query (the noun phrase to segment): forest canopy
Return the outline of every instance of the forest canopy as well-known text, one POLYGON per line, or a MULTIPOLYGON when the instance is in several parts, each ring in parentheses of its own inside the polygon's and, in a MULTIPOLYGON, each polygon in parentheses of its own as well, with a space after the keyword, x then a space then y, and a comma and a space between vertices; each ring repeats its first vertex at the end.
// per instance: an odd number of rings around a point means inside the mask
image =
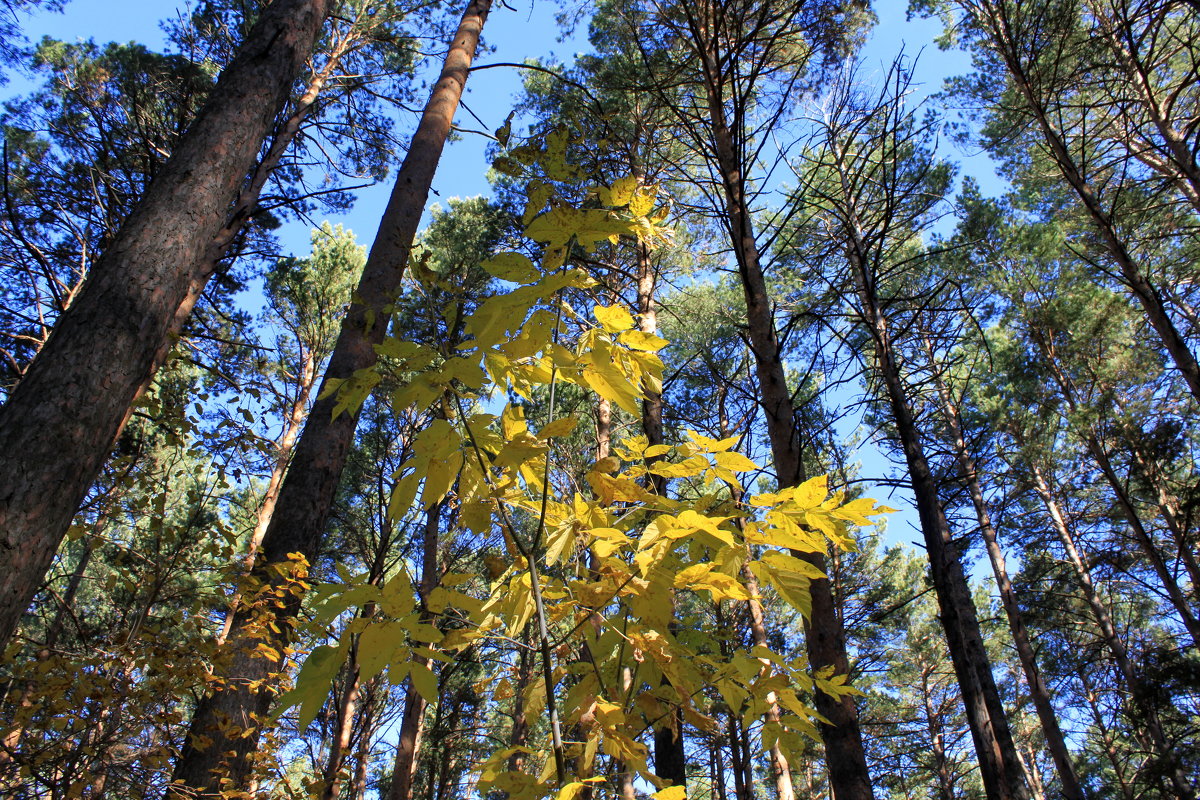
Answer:
POLYGON ((1191 0, 913 0, 906 14, 942 31, 934 43, 880 35, 897 10, 854 0, 602 0, 512 7, 487 0, 210 0, 159 9, 161 37, 121 42, 24 33, 87 0, 1 0, 0 130, 0 796, 25 799, 618 800, 1123 800, 1195 798, 1200 779, 1200 361, 1200 7, 1191 0), (463 96, 481 70, 512 75, 512 98, 463 96), (918 66, 952 52, 962 69, 922 88, 918 66), (554 57, 535 12, 580 52, 554 57), (489 32, 525 14, 524 36, 489 32), (458 155, 485 141, 486 164, 458 155))

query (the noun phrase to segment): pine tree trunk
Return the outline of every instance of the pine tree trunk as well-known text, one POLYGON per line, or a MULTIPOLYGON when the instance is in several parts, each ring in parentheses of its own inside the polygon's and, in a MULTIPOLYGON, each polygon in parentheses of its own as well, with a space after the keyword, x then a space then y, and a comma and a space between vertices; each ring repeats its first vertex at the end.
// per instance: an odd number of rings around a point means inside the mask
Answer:
POLYGON ((1084 795, 1052 702, 1049 688, 1043 678, 1037 664, 1032 643, 1006 565, 1005 557, 984 496, 977 467, 967 445, 958 408, 945 384, 930 339, 923 336, 932 376, 961 476, 967 487, 992 568, 1013 641, 1046 742, 1060 778, 1062 795, 1065 800, 1084 800, 1084 795))
MULTIPOLYGON (((290 409, 285 430, 276 446, 276 455, 266 491, 257 512, 243 564, 243 571, 247 576, 252 571, 257 554, 276 507, 280 486, 307 414, 308 402, 316 380, 315 355, 311 349, 305 348, 298 394, 290 409)), ((232 628, 234 619, 241 601, 241 591, 235 591, 217 640, 218 646, 226 640, 232 628)))
POLYGON ((1105 210, 1095 190, 1072 155, 1061 131, 1055 126, 1052 110, 1048 108, 1021 59, 1022 45, 1017 41, 1013 17, 993 0, 979 0, 976 7, 968 0, 960 0, 966 9, 977 17, 1006 66, 1014 85, 1025 101, 1026 109, 1041 132, 1047 148, 1067 183, 1071 186, 1092 219, 1103 244, 1115 264, 1128 291, 1140 305, 1170 358, 1182 376, 1193 397, 1200 401, 1200 363, 1169 315, 1159 290, 1138 264, 1119 233, 1116 221, 1110 212, 1105 210))
MULTIPOLYGON (((1139 512, 1126 484, 1117 473, 1104 446, 1091 426, 1076 431, 1096 466, 1100 469, 1135 540, 1153 569, 1195 645, 1200 646, 1200 619, 1172 573, 1139 512)), ((1035 332, 1035 338, 1043 358, 1072 416, 1079 415, 1082 410, 1073 383, 1061 368, 1052 345, 1035 332)))
POLYGON ((933 764, 933 770, 937 779, 938 800, 955 800, 954 786, 955 778, 948 762, 944 734, 945 725, 941 710, 935 705, 930 682, 930 678, 934 670, 932 665, 922 664, 920 672, 920 683, 922 702, 926 720, 926 731, 929 737, 933 764))
MULTIPOLYGON (((421 746, 425 712, 428 702, 416 689, 411 677, 406 693, 404 711, 401 723, 391 785, 386 800, 412 800, 412 789, 421 746)), ((423 530, 421 574, 418 587, 423 607, 430 594, 437 585, 440 575, 437 559, 442 503, 434 503, 426 513, 426 522, 423 530)), ((422 667, 429 667, 430 659, 423 656, 413 656, 412 661, 422 667)), ((434 616, 427 611, 422 611, 420 622, 427 625, 434 623, 434 616)))
POLYGON ((323 775, 324 785, 322 800, 338 800, 343 782, 343 770, 349 751, 360 689, 359 674, 356 654, 353 649, 347 667, 346 684, 339 700, 334 731, 323 775))
POLYGON ((931 569, 931 576, 940 607, 940 619, 961 691, 987 797, 991 800, 1028 800, 1028 794, 1014 743, 985 647, 970 586, 948 524, 940 506, 936 483, 929 467, 896 358, 887 322, 879 305, 868 270, 864 248, 856 230, 850 230, 851 240, 847 255, 861 306, 861 313, 872 342, 877 368, 885 389, 887 401, 906 462, 931 569))
MULTIPOLYGON (((1052 526, 1060 540, 1109 652, 1126 689, 1135 700, 1142 694, 1141 683, 1124 642, 1117 631, 1107 606, 1094 585, 1091 575, 1080 553, 1060 508, 1041 469, 1030 459, 1027 464, 1034 481, 1034 488, 1051 518, 1052 526)), ((1195 798, 1195 792, 1166 737, 1157 711, 1148 704, 1145 709, 1144 720, 1151 747, 1166 768, 1166 772, 1180 798, 1195 798)))
MULTIPOLYGON (((473 0, 467 6, 397 178, 355 295, 356 299, 345 319, 322 384, 348 379, 357 370, 371 368, 378 360, 374 346, 384 338, 390 315, 386 312, 399 288, 437 165, 448 137, 491 0, 473 0)), ((239 612, 228 642, 235 655, 226 675, 225 688, 202 699, 193 717, 187 743, 175 767, 174 782, 185 785, 194 796, 215 797, 221 786, 213 773, 226 761, 233 786, 244 787, 250 776, 250 755, 256 748, 261 731, 260 724, 272 702, 272 687, 260 686, 270 667, 262 659, 246 658, 247 643, 239 642, 241 626, 250 618, 239 612), (227 720, 252 734, 231 738, 221 720, 227 720)), ((269 584, 272 580, 270 565, 285 563, 290 553, 301 552, 311 563, 318 553, 336 488, 353 440, 357 417, 347 413, 332 417, 337 398, 332 394, 315 402, 279 494, 276 510, 264 537, 256 572, 269 584)), ((299 598, 295 598, 286 608, 279 610, 277 644, 289 642, 299 598)))
POLYGON ((278 0, 266 9, 218 81, 210 98, 95 267, 73 304, 62 314, 50 338, 0 413, 0 619, 0 649, 6 646, 39 585, 79 505, 99 471, 137 395, 164 360, 189 309, 183 307, 189 297, 194 301, 214 266, 208 256, 213 239, 226 223, 229 209, 314 45, 330 5, 329 0, 278 0))
MULTIPOLYGON (((710 116, 716 153, 723 184, 730 230, 747 308, 748 334, 755 362, 759 391, 779 487, 795 486, 803 479, 803 462, 790 391, 787 386, 780 347, 745 192, 743 175, 730 131, 724 117, 718 68, 706 60, 710 116)), ((818 725, 825 748, 831 786, 838 800, 872 800, 873 796, 856 706, 849 695, 836 699, 822 692, 815 692, 815 706, 826 721, 818 725)), ((812 616, 804 620, 807 652, 813 672, 830 667, 837 676, 850 673, 844 631, 836 610, 829 579, 811 581, 812 616)), ((825 554, 795 551, 794 555, 826 573, 825 554)))

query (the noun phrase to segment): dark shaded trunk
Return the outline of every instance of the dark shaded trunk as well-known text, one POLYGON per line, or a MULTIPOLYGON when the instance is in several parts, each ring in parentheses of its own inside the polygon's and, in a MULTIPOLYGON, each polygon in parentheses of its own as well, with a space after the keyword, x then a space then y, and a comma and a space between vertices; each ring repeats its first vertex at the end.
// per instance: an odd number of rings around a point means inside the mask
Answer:
MULTIPOLYGON (((686 786, 686 760, 683 735, 684 723, 681 705, 672 709, 672 719, 656 728, 653 739, 655 775, 678 786, 686 786)), ((657 332, 656 309, 654 298, 655 274, 648 247, 640 241, 637 246, 637 290, 640 331, 653 334, 657 332)), ((642 406, 642 427, 649 446, 663 444, 663 400, 660 392, 644 386, 645 396, 642 406)), ((648 479, 656 494, 665 495, 668 483, 664 476, 649 474, 648 479)), ((647 466, 662 457, 646 458, 647 466)), ((662 685, 668 685, 669 681, 663 676, 662 685)))
POLYGON ((1005 557, 983 493, 977 466, 967 444, 958 407, 945 384, 931 341, 926 336, 924 340, 934 384, 940 401, 942 413, 962 479, 966 485, 985 545, 1018 658, 1049 750, 1060 778, 1062 795, 1065 800, 1084 800, 1085 795, 1081 786, 1053 705, 1049 688, 1039 670, 1031 640, 1006 565, 1005 557))
POLYGON ((209 256, 215 238, 227 223, 229 211, 316 40, 330 5, 329 0, 276 0, 263 13, 216 84, 210 98, 95 267, 76 299, 60 318, 51 336, 0 413, 0 606, 0 649, 8 643, 25 609, 34 596, 70 522, 121 429, 133 401, 165 359, 182 324, 216 264, 209 256))
POLYGON ((887 324, 869 291, 859 257, 852 251, 850 258, 874 345, 876 359, 886 391, 889 407, 907 464, 940 611, 941 622, 964 703, 987 796, 992 800, 1026 800, 1028 796, 1015 746, 984 645, 970 586, 961 562, 958 544, 954 540, 938 500, 937 487, 928 465, 900 372, 895 360, 887 324))
MULTIPOLYGON (((733 250, 736 258, 747 307, 748 336, 754 357, 761 405, 764 414, 777 479, 781 487, 796 486, 804 477, 801 444, 795 422, 791 395, 787 385, 780 347, 745 192, 744 179, 731 133, 724 118, 718 67, 707 57, 705 66, 715 150, 724 190, 733 250)), ((837 800, 871 800, 873 794, 856 706, 849 695, 838 699, 819 691, 814 694, 817 711, 828 721, 817 724, 825 748, 831 786, 837 800)), ((811 581, 812 613, 804 620, 806 647, 810 665, 814 672, 831 667, 836 676, 850 673, 844 633, 828 578, 811 581)), ((795 551, 791 554, 826 573, 825 554, 795 551)))
MULTIPOLYGON (((467 7, 396 180, 351 307, 343 324, 322 385, 350 378, 356 371, 373 367, 378 359, 375 347, 384 338, 390 317, 388 309, 398 292, 437 165, 446 142, 484 22, 491 7, 491 0, 474 0, 467 7)), ((243 787, 251 772, 250 754, 257 748, 261 724, 272 702, 273 688, 262 683, 270 671, 270 663, 247 656, 255 641, 240 641, 251 615, 240 610, 228 642, 233 656, 223 678, 224 688, 202 699, 193 717, 187 743, 176 764, 174 778, 196 796, 215 796, 221 787, 213 772, 225 764, 232 786, 243 787), (231 738, 228 724, 252 733, 231 738)), ((286 563, 289 553, 302 553, 311 563, 317 556, 336 488, 353 440, 357 416, 346 412, 333 418, 336 392, 315 402, 279 494, 277 508, 264 537, 255 572, 268 584, 274 580, 271 566, 286 563)), ((294 596, 284 609, 279 609, 273 647, 287 645, 300 598, 294 596)))

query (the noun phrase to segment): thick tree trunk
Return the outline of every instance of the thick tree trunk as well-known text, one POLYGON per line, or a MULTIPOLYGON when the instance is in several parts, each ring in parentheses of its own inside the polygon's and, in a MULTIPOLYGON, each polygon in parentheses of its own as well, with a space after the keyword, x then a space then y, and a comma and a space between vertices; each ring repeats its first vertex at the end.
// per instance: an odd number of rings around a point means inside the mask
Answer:
MULTIPOLYGON (((473 0, 467 6, 399 173, 350 309, 344 322, 322 384, 347 380, 358 370, 371 368, 379 359, 374 347, 384 338, 390 317, 387 310, 398 292, 435 172, 452 123, 484 23, 491 6, 490 0, 473 0)), ((226 762, 232 784, 243 787, 250 775, 250 755, 257 747, 261 724, 273 698, 271 687, 260 685, 271 665, 244 655, 253 643, 239 642, 239 629, 250 617, 239 612, 228 642, 235 653, 226 675, 225 688, 202 699, 193 717, 187 745, 176 764, 174 779, 194 795, 214 797, 221 787, 213 772, 226 762), (252 734, 231 738, 224 720, 252 734)), ((346 412, 334 418, 335 392, 315 403, 278 496, 277 508, 263 540, 256 572, 271 582, 270 565, 285 563, 290 553, 301 552, 310 562, 316 558, 336 488, 353 440, 357 417, 346 412)), ((277 645, 287 644, 298 598, 280 612, 277 645)))
POLYGON ((0 649, 8 643, 89 486, 95 479, 137 395, 163 361, 182 322, 214 266, 208 256, 214 237, 227 222, 229 209, 313 47, 331 3, 327 0, 276 0, 264 12, 213 89, 212 95, 94 269, 74 302, 60 318, 50 338, 0 413, 0 611, 0 649))
POLYGON ((1038 667, 1032 643, 1006 565, 1006 560, 983 493, 978 470, 967 444, 958 407, 943 380, 932 344, 926 336, 924 341, 934 382, 958 467, 968 490, 995 579, 1012 638, 1049 751, 1060 777, 1062 797, 1066 800, 1084 800, 1084 795, 1052 702, 1050 691, 1038 667))

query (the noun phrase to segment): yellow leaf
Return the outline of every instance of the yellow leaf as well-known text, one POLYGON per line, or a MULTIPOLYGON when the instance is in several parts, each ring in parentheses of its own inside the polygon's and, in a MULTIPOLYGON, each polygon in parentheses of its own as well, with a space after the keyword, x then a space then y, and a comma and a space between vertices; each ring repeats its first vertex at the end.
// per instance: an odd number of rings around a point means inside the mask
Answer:
POLYGON ((620 467, 621 462, 619 458, 615 456, 607 456, 599 460, 592 466, 592 471, 607 474, 614 474, 620 467))
POLYGON ((619 305, 609 306, 595 305, 594 312, 597 321, 609 332, 623 331, 632 327, 634 323, 633 318, 625 308, 619 305))
POLYGON ((828 483, 827 476, 821 475, 808 480, 803 483, 790 492, 791 500, 802 509, 811 509, 819 505, 828 495, 828 483))
POLYGON ((433 672, 425 665, 415 661, 408 664, 409 675, 412 686, 427 703, 436 704, 439 698, 438 681, 433 672))
POLYGON ((716 440, 702 435, 690 429, 686 431, 687 435, 701 452, 711 453, 727 451, 738 443, 740 437, 736 436, 732 436, 721 440, 716 440))
POLYGON ((859 525, 865 526, 873 524, 867 517, 893 511, 885 506, 876 506, 874 500, 867 498, 860 498, 840 506, 832 511, 832 515, 859 525))
POLYGON ((521 284, 532 283, 540 278, 540 273, 529 258, 519 253, 511 252, 504 252, 484 261, 479 265, 490 274, 499 279, 521 284))
POLYGON ((645 449, 643 453, 643 457, 648 459, 660 456, 670 452, 672 447, 668 445, 659 444, 657 445, 653 445, 645 449))
POLYGON ((657 192, 655 187, 641 187, 629 203, 629 212, 636 217, 643 217, 650 213, 653 209, 657 192))
POLYGON ((565 436, 572 432, 578 423, 578 418, 568 416, 560 418, 543 426, 537 433, 538 438, 545 439, 554 437, 565 436))
POLYGON ((585 788, 586 784, 578 781, 574 781, 563 786, 557 795, 556 800, 575 800, 581 791, 585 788))
POLYGON ((714 457, 717 464, 732 471, 741 472, 752 471, 759 468, 752 460, 739 453, 730 451, 728 452, 717 452, 714 457))
POLYGON ((609 205, 616 207, 622 207, 628 205, 638 187, 638 182, 636 177, 630 176, 625 176, 614 181, 609 191, 609 205))
POLYGON ((686 789, 682 786, 670 786, 651 795, 654 800, 686 800, 686 789))
POLYGON ((669 345, 668 341, 654 334, 635 330, 627 330, 618 336, 618 342, 631 349, 649 352, 656 352, 669 345))

